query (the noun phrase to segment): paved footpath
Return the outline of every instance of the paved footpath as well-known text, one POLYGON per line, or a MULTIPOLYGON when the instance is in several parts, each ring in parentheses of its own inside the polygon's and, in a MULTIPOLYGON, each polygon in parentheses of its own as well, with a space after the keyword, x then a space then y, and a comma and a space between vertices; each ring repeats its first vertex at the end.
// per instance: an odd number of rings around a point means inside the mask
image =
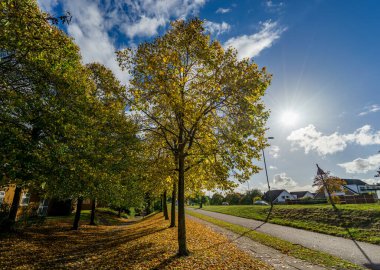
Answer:
POLYGON ((188 209, 220 220, 221 220, 238 225, 283 239, 290 242, 301 245, 308 248, 325 252, 362 266, 372 269, 380 270, 380 246, 363 242, 356 241, 344 238, 328 235, 285 226, 249 219, 213 212, 197 209, 188 209))
POLYGON ((214 231, 223 235, 231 242, 232 242, 240 249, 246 252, 253 257, 265 262, 270 265, 276 270, 325 270, 327 269, 317 265, 314 265, 305 261, 286 255, 275 249, 256 242, 249 238, 220 227, 216 225, 195 217, 187 215, 187 218, 194 220, 200 223, 205 225, 210 228, 214 231))

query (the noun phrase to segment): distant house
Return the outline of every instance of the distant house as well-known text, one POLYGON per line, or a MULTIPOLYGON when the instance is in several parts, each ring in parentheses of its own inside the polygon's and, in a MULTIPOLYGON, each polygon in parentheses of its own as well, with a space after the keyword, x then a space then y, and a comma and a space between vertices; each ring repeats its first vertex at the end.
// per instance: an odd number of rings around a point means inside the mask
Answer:
POLYGON ((362 189, 367 186, 368 186, 368 184, 361 180, 357 179, 341 179, 347 183, 344 185, 343 186, 344 189, 351 192, 355 194, 358 194, 369 193, 369 191, 362 189))
MULTIPOLYGON (((42 197, 36 192, 32 190, 26 188, 21 190, 22 191, 19 203, 19 207, 17 213, 18 218, 25 214, 30 215, 37 215, 41 216, 52 215, 69 215, 72 210, 72 199, 62 201, 57 199, 47 199, 42 197)), ((16 185, 8 185, 6 186, 0 187, 0 206, 5 205, 10 207, 13 201, 16 185)))
MULTIPOLYGON (((40 198, 36 193, 32 193, 29 189, 23 189, 21 193, 17 215, 18 216, 20 216, 27 213, 34 212, 38 211, 42 202, 42 208, 43 206, 43 202, 40 198)), ((10 185, 6 186, 0 187, 0 206, 2 205, 6 205, 11 206, 13 200, 16 187, 15 185, 10 185)))
MULTIPOLYGON (((375 185, 370 185, 363 181, 359 179, 341 179, 346 182, 345 183, 345 184, 341 186, 341 187, 340 191, 333 192, 333 194, 331 195, 338 196, 352 196, 365 195, 370 193, 375 195, 373 195, 376 200, 380 196, 376 195, 376 191, 378 194, 380 189, 380 188, 375 185)), ((315 198, 326 198, 327 194, 325 190, 324 189, 320 189, 315 196, 315 198)))
POLYGON ((294 199, 293 195, 291 194, 287 191, 283 189, 281 190, 272 190, 268 191, 263 195, 262 199, 268 202, 279 203, 284 203, 287 201, 285 200, 290 200, 294 199))
POLYGON ((290 192, 290 193, 294 198, 295 199, 303 199, 308 198, 313 199, 314 197, 314 196, 311 192, 307 191, 299 191, 295 192, 290 192))

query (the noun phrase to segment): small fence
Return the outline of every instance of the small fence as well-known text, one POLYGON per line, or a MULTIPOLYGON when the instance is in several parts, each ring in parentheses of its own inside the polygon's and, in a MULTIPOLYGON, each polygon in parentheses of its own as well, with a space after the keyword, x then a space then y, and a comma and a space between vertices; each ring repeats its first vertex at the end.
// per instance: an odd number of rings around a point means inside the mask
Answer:
POLYGON ((363 194, 361 195, 353 195, 339 196, 340 203, 343 204, 360 204, 371 203, 375 203, 377 202, 377 198, 375 198, 375 196, 367 194, 363 194))

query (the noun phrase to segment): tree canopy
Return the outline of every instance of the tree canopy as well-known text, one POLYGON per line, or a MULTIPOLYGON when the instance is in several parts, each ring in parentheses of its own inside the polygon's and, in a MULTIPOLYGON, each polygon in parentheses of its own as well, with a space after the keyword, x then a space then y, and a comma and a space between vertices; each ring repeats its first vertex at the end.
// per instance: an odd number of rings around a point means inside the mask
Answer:
POLYGON ((133 185, 127 178, 135 179, 131 167, 137 167, 135 162, 139 143, 136 126, 125 113, 126 101, 124 88, 110 70, 99 64, 95 63, 83 66, 79 50, 73 40, 51 23, 57 23, 51 16, 40 11, 35 0, 18 1, 14 0, 5 0, 0 3, 0 86, 0 162, 1 184, 16 184, 16 190, 10 219, 15 219, 21 189, 33 187, 44 190, 46 195, 61 198, 74 198, 80 196, 102 198, 109 201, 122 200, 116 198, 125 195, 125 190, 133 185))

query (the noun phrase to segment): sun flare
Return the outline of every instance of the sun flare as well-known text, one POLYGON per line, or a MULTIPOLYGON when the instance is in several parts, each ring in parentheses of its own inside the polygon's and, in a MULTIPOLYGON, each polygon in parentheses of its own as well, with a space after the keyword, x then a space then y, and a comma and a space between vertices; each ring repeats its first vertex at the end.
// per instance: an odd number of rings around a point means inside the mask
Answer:
POLYGON ((292 111, 284 111, 281 116, 281 120, 282 124, 286 125, 287 126, 291 126, 295 125, 298 121, 299 119, 299 115, 296 113, 292 111))

